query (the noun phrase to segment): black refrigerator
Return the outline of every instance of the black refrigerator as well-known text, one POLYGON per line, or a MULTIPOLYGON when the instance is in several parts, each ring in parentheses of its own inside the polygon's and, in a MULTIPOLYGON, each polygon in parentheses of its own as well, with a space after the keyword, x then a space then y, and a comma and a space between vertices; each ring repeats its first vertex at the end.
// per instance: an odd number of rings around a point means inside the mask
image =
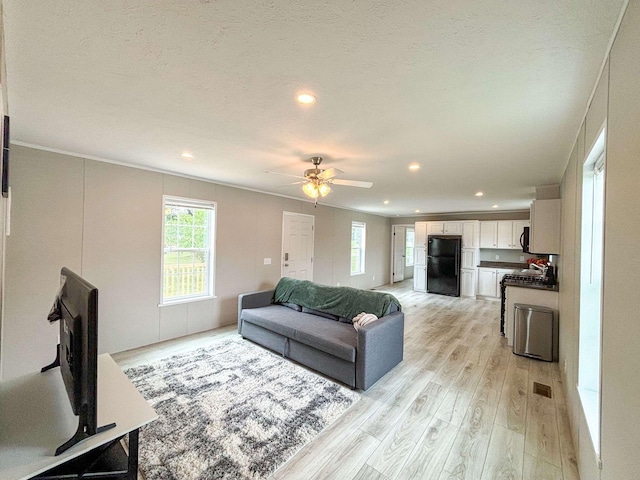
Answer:
POLYGON ((460 296, 460 269, 461 247, 461 236, 451 236, 429 235, 428 240, 427 273, 427 292, 432 293, 454 296, 460 296))

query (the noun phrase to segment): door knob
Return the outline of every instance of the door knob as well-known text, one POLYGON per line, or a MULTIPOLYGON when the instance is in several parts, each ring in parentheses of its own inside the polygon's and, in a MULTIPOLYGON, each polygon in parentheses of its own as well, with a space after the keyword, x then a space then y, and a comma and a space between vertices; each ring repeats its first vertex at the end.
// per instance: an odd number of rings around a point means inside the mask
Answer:
POLYGON ((285 263, 284 266, 287 267, 290 265, 287 263, 285 263))

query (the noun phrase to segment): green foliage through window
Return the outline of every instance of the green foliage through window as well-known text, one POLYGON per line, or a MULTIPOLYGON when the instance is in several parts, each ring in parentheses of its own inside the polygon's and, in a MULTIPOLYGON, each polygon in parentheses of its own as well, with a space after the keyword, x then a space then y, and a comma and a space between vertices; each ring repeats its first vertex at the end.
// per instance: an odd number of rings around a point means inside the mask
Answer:
POLYGON ((209 202, 202 202, 165 197, 164 205, 163 276, 163 302, 212 295, 213 234, 214 204, 209 202))

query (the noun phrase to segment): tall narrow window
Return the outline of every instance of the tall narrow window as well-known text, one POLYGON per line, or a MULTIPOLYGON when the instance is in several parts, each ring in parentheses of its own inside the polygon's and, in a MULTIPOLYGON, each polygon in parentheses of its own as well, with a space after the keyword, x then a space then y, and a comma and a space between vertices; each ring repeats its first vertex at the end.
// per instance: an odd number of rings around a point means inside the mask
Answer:
POLYGON ((167 304, 184 301, 214 297, 214 246, 215 202, 163 196, 163 244, 162 267, 162 304, 167 304))
POLYGON ((412 228, 407 228, 406 231, 405 256, 405 266, 414 266, 414 252, 415 234, 415 230, 412 228))
POLYGON ((362 222, 352 222, 351 241, 351 275, 361 274, 365 273, 365 266, 366 224, 362 222))
POLYGON ((580 287, 580 325, 578 379, 578 389, 583 409, 595 450, 599 455, 600 447, 600 423, 601 401, 600 389, 601 361, 602 301, 603 296, 604 236, 605 169, 604 130, 584 163, 583 173, 580 287))

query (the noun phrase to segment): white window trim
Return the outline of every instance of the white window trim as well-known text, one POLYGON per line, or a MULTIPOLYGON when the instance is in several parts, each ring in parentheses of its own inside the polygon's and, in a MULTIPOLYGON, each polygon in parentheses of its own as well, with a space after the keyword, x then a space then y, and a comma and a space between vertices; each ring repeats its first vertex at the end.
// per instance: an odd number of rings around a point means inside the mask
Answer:
POLYGON ((415 229, 413 228, 407 227, 405 231, 405 256, 406 254, 405 263, 405 267, 413 267, 415 264, 415 229), (412 255, 406 255, 407 245, 407 237, 409 233, 413 233, 414 241, 413 239, 412 255))
POLYGON ((217 202, 170 195, 163 195, 162 200, 162 223, 160 247, 161 253, 160 297, 159 307, 164 307, 174 305, 214 299, 217 298, 215 294, 215 285, 216 247, 217 202), (204 294, 178 297, 174 299, 164 300, 164 260, 165 210, 167 203, 171 204, 202 209, 207 209, 213 211, 213 216, 210 227, 209 272, 209 291, 204 294))
MULTIPOLYGON (((366 222, 353 221, 351 227, 350 238, 350 242, 353 235, 353 231, 354 227, 362 228, 362 239, 361 252, 362 250, 360 270, 355 272, 351 271, 351 254, 350 257, 350 276, 362 275, 366 273, 366 236, 366 222)), ((350 253, 352 247, 350 244, 350 253)))
MULTIPOLYGON (((604 295, 603 289, 604 269, 604 252, 601 252, 602 258, 600 277, 595 279, 593 275, 593 249, 591 245, 593 232, 593 224, 592 217, 585 218, 587 211, 584 206, 585 200, 593 204, 594 199, 594 188, 597 176, 601 175, 606 169, 606 129, 604 125, 583 164, 582 189, 582 230, 580 239, 581 245, 580 272, 580 318, 582 318, 584 288, 596 281, 600 284, 600 295, 598 316, 599 328, 597 351, 592 353, 598 356, 598 379, 597 390, 593 388, 591 384, 586 385, 582 384, 584 377, 581 369, 585 367, 583 357, 587 359, 592 357, 583 342, 583 332, 578 339, 578 381, 576 385, 583 413, 594 449, 599 461, 601 449, 601 415, 602 367, 602 315, 604 295), (585 262, 585 255, 589 257, 589 261, 585 262), (589 245, 584 245, 588 238, 589 245), (584 353, 580 350, 585 348, 584 353)), ((606 172, 603 187, 603 222, 606 221, 604 215, 606 188, 606 172)), ((583 315, 592 315, 596 312, 590 310, 583 315)), ((585 324, 580 320, 580 329, 585 328, 585 324)), ((601 245, 604 249, 604 237, 601 245)), ((603 235, 605 226, 601 228, 603 235)), ((594 212, 592 207, 590 215, 594 212)))

